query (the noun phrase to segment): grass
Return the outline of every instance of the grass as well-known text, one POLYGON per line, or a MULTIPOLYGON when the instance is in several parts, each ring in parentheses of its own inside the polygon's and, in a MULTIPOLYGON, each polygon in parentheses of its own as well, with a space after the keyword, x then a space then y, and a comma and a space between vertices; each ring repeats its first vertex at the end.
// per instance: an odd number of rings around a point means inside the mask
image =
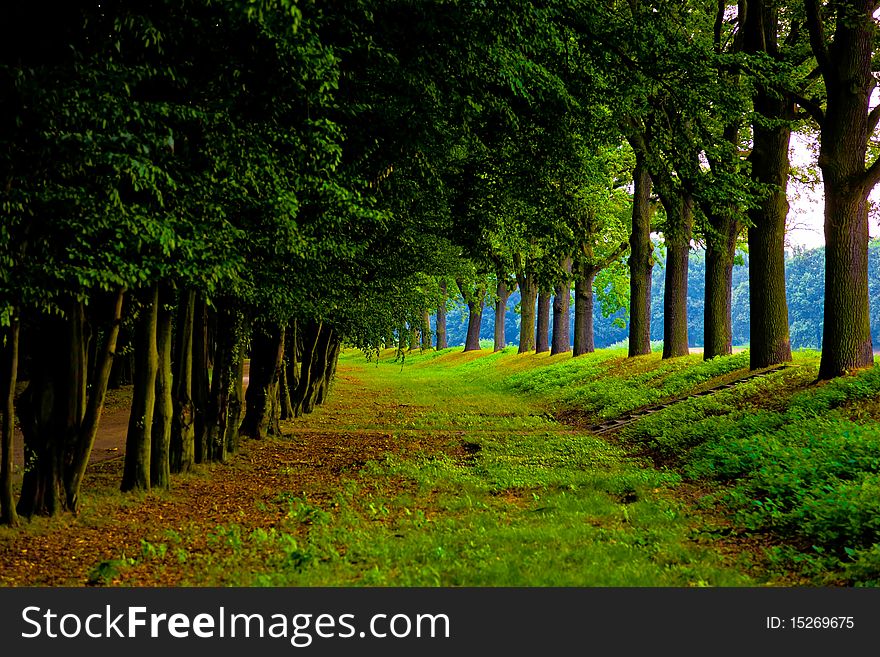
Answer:
POLYGON ((330 400, 312 415, 285 425, 285 438, 248 444, 229 464, 207 466, 178 479, 175 490, 131 497, 116 494, 118 462, 92 470, 85 509, 79 518, 34 522, 22 530, 0 530, 0 556, 52 547, 80 564, 55 578, 13 582, 107 585, 424 586, 740 586, 788 584, 877 585, 880 575, 880 368, 817 385, 817 353, 797 354, 793 366, 703 397, 688 396, 746 375, 748 354, 702 361, 698 355, 663 362, 656 354, 628 360, 619 348, 572 359, 570 355, 518 355, 512 347, 502 352, 414 351, 397 360, 391 351, 369 363, 359 352, 344 353, 330 400), (638 420, 613 437, 597 437, 576 426, 669 400, 670 406, 638 420))
MULTIPOLYGON (((394 401, 393 425, 388 424, 388 408, 380 417, 359 417, 357 404, 346 414, 345 427, 390 428, 394 440, 412 445, 408 451, 368 463, 329 504, 308 511, 320 520, 311 522, 305 542, 296 543, 294 565, 269 569, 246 582, 276 585, 511 586, 719 586, 752 584, 757 582, 693 540, 692 520, 662 493, 680 479, 676 474, 631 461, 618 447, 553 422, 543 407, 521 396, 513 396, 499 369, 512 355, 464 354, 452 351, 409 355, 404 365, 386 360, 365 367, 354 354, 344 356, 340 368, 358 376, 361 393, 370 396, 389 395, 394 401), (420 445, 428 433, 440 439, 440 447, 420 445)), ((247 539, 236 549, 253 550, 253 539, 247 539)))

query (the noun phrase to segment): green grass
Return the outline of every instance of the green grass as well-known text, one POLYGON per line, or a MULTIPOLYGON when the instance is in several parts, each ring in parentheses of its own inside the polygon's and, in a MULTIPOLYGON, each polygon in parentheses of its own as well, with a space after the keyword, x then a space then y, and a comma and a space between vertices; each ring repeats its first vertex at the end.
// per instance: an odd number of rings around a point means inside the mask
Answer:
MULTIPOLYGON (((302 499, 296 491, 280 491, 273 503, 288 511, 283 521, 270 530, 245 530, 235 523, 216 527, 208 538, 210 550, 194 549, 199 538, 182 533, 133 556, 138 564, 152 558, 152 568, 174 568, 184 559, 192 583, 289 586, 739 586, 763 583, 747 573, 748 565, 726 561, 699 538, 700 525, 669 492, 680 480, 679 474, 628 458, 620 447, 553 421, 543 401, 515 391, 507 380, 517 368, 539 373, 543 368, 589 369, 588 359, 562 367, 559 359, 516 355, 513 349, 500 354, 461 354, 459 350, 408 354, 403 364, 389 355, 369 364, 357 353, 344 354, 339 371, 358 380, 347 389, 338 388, 325 411, 340 414, 339 431, 384 429, 406 448, 369 462, 331 498, 319 501, 302 499), (350 396, 382 402, 378 406, 360 405, 350 396)), ((128 565, 122 558, 95 571, 98 578, 128 565)))
POLYGON ((396 448, 344 473, 327 496, 310 497, 297 490, 278 490, 266 504, 281 512, 281 521, 270 528, 247 528, 232 521, 215 527, 207 536, 187 527, 142 544, 140 550, 95 564, 91 576, 96 584, 111 582, 129 569, 187 569, 187 584, 299 586, 726 586, 792 584, 877 586, 880 579, 880 367, 825 383, 816 383, 818 353, 797 353, 793 366, 703 397, 687 396, 748 374, 748 353, 702 362, 699 355, 664 361, 656 354, 629 360, 619 348, 572 359, 569 355, 518 355, 512 347, 500 352, 409 352, 401 360, 389 351, 370 363, 357 352, 344 353, 332 397, 308 420, 308 430, 336 431, 342 440, 369 440, 370 435, 385 435, 396 448), (670 406, 636 421, 614 437, 598 437, 572 427, 660 402, 673 401, 670 406), (560 411, 571 423, 554 421, 560 411))

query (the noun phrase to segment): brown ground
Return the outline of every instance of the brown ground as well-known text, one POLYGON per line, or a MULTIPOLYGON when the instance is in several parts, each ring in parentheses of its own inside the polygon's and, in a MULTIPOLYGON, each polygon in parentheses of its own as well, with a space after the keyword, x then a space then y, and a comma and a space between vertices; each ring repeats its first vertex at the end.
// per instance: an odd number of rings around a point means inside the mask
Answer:
MULTIPOLYGON (((193 472, 173 479, 173 492, 153 491, 147 494, 118 495, 128 414, 126 408, 114 408, 113 400, 101 424, 101 430, 83 486, 84 509, 78 518, 67 515, 54 519, 37 518, 16 529, 0 527, 0 586, 82 586, 88 584, 97 564, 126 555, 138 557, 143 553, 142 540, 157 544, 168 541, 168 536, 177 533, 195 541, 186 545, 192 563, 209 563, 216 548, 203 538, 219 525, 237 524, 245 533, 258 527, 269 531, 283 522, 289 510, 278 498, 286 494, 325 508, 332 507, 331 498, 341 489, 343 480, 370 459, 381 459, 386 453, 424 447, 381 430, 346 430, 339 417, 349 409, 341 406, 342 399, 359 405, 378 421, 401 411, 393 397, 335 394, 311 415, 284 426, 285 438, 245 442, 226 464, 202 464, 193 472)), ((102 583, 141 586, 192 585, 193 568, 157 568, 147 561, 126 568, 102 583)), ((360 381, 341 364, 335 388, 360 388, 360 381)), ((432 439, 442 441, 449 437, 436 436, 432 439)))

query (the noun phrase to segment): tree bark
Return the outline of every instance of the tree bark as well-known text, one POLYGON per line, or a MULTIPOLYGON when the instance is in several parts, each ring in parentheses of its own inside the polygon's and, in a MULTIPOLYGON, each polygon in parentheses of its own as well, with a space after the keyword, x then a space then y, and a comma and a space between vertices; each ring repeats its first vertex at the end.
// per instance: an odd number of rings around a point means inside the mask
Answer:
POLYGON ((693 199, 687 192, 679 191, 675 193, 661 193, 661 199, 666 210, 667 220, 665 239, 667 249, 666 272, 664 287, 664 340, 663 359, 688 355, 689 348, 687 317, 688 264, 693 221, 693 199))
POLYGON ((480 333, 483 309, 486 291, 486 286, 478 286, 472 294, 466 290, 463 283, 460 280, 458 283, 460 291, 468 307, 469 315, 465 346, 464 352, 480 350, 480 333))
POLYGON ((299 374, 296 358, 297 329, 295 320, 291 320, 285 329, 282 361, 279 374, 278 391, 280 419, 286 420, 295 418, 291 391, 296 387, 299 374))
POLYGON ((538 295, 537 318, 537 324, 535 344, 535 349, 536 353, 543 353, 549 351, 549 330, 551 297, 550 293, 540 292, 538 295))
POLYGON ((430 316, 427 309, 422 310, 422 318, 420 330, 421 344, 421 350, 431 350, 432 339, 430 325, 430 316))
POLYGON ((17 526, 19 522, 13 494, 13 480, 14 464, 13 460, 14 442, 14 427, 15 419, 14 400, 18 366, 19 335, 20 331, 18 318, 14 316, 9 326, 0 333, 0 346, 2 350, 0 360, 0 400, 2 406, 0 413, 0 432, 2 432, 2 453, 0 453, 0 523, 10 526, 17 526))
POLYGON ((235 351, 235 357, 233 362, 231 383, 228 404, 225 442, 227 453, 232 454, 237 453, 242 410, 244 403, 244 388, 243 384, 244 364, 246 353, 244 341, 239 341, 235 351))
POLYGON ((593 321, 594 313, 593 286, 597 270, 591 266, 581 263, 577 268, 577 274, 575 278, 575 319, 573 356, 578 356, 595 351, 594 342, 594 328, 593 321))
POLYGON ((210 454, 208 444, 208 413, 210 382, 208 372, 208 349, 209 351, 207 304, 202 294, 197 294, 194 310, 192 345, 192 400, 194 412, 194 434, 195 462, 200 463, 210 461, 210 454))
MULTIPOLYGON (((298 418, 304 413, 303 409, 314 369, 313 363, 318 356, 318 342, 322 332, 323 323, 309 320, 303 328, 302 335, 302 363, 300 367, 299 384, 294 392, 293 407, 294 413, 298 418)), ((404 335, 402 330, 399 335, 404 335)))
MULTIPOLYGON (((754 98, 753 147, 750 158, 753 181, 771 190, 749 212, 750 226, 748 230, 749 259, 750 369, 759 369, 791 360, 788 311, 785 283, 785 224, 789 208, 786 191, 789 177, 790 120, 794 118, 794 104, 789 94, 758 85, 754 98)), ((750 0, 743 27, 743 46, 746 53, 762 53, 778 59, 778 11, 776 4, 762 0, 750 0)))
POLYGON ((441 280, 439 284, 441 295, 441 300, 437 308, 436 317, 436 341, 437 349, 439 350, 448 348, 447 340, 446 321, 446 312, 447 286, 445 280, 441 280))
POLYGON ((414 351, 419 349, 419 332, 418 328, 415 324, 411 324, 409 331, 409 351, 414 351))
POLYGON ((189 472, 195 460, 195 443, 194 406, 192 397, 193 377, 193 336, 196 295, 195 290, 185 290, 180 293, 177 320, 177 340, 175 368, 172 394, 174 410, 170 450, 170 468, 173 473, 189 472))
POLYGON ((321 330, 316 341, 314 357, 311 362, 308 387, 306 389, 301 406, 301 413, 311 413, 318 401, 318 393, 327 374, 334 340, 334 333, 329 326, 324 325, 321 330))
POLYGON ((555 287, 553 305, 553 324, 551 348, 551 355, 568 352, 571 348, 570 321, 570 310, 571 288, 570 276, 572 265, 571 257, 567 257, 563 260, 562 269, 567 275, 565 281, 555 287))
POLYGON ((151 437, 156 395, 156 380, 159 364, 157 345, 158 297, 158 284, 154 284, 140 294, 142 306, 135 331, 136 361, 133 394, 126 443, 126 449, 121 490, 125 492, 136 489, 151 490, 151 437))
POLYGON ((526 353, 535 349, 536 323, 536 304, 538 292, 534 274, 528 274, 517 272, 518 283, 521 293, 521 311, 520 332, 518 354, 526 353))
POLYGON ((704 359, 708 360, 717 356, 730 355, 732 351, 732 323, 731 319, 732 297, 732 276, 737 240, 743 224, 728 216, 709 216, 710 229, 707 238, 705 282, 704 325, 704 359))
POLYGON ((651 214, 650 203, 651 179, 643 154, 637 152, 634 173, 634 192, 630 240, 630 255, 629 259, 630 287, 629 357, 651 354, 650 334, 651 312, 651 291, 653 260, 653 246, 650 235, 651 229, 651 214))
POLYGON ((246 411, 239 433, 253 439, 263 439, 268 435, 276 435, 280 432, 276 415, 277 405, 275 401, 283 358, 284 328, 274 323, 256 325, 252 334, 249 382, 245 397, 246 411))
POLYGON ((124 291, 119 288, 112 303, 110 321, 105 328, 105 337, 100 350, 96 352, 97 361, 93 370, 93 378, 89 387, 88 400, 82 422, 77 433, 77 439, 72 451, 72 455, 66 460, 69 464, 65 477, 65 491, 68 508, 76 514, 80 509, 80 486, 88 465, 96 437, 104 405, 111 372, 115 360, 118 338, 121 328, 124 291))
POLYGON ((500 275, 499 276, 496 291, 494 331, 494 340, 493 351, 496 352, 503 350, 506 346, 505 329, 505 322, 508 300, 511 292, 508 287, 506 280, 500 275))
POLYGON ((154 488, 169 489, 171 485, 170 454, 171 433, 174 416, 174 406, 172 396, 172 378, 171 363, 172 329, 173 323, 170 303, 173 293, 170 287, 162 286, 160 290, 157 320, 157 339, 158 369, 156 377, 156 392, 155 405, 151 435, 151 455, 150 485, 154 488))
POLYGON ((868 195, 880 177, 880 161, 866 171, 865 164, 868 142, 877 125, 878 112, 871 109, 871 96, 877 85, 872 68, 877 25, 873 15, 876 9, 874 0, 851 0, 838 3, 833 40, 830 47, 824 37, 818 0, 808 0, 805 4, 812 48, 824 80, 827 97, 825 114, 820 121, 821 133, 818 163, 823 175, 825 198, 825 296, 822 351, 819 372, 819 379, 829 379, 853 370, 871 366, 874 362, 870 323, 868 280, 868 195))

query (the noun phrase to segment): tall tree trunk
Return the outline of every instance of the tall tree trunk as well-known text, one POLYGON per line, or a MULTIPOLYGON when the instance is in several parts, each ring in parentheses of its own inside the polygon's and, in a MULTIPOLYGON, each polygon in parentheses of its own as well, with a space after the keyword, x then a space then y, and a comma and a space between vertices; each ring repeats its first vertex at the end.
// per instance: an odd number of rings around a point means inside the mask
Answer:
POLYGON ((26 467, 17 509, 19 515, 30 517, 36 514, 53 516, 68 508, 64 483, 65 468, 69 455, 66 448, 76 442, 84 411, 86 390, 86 370, 85 318, 83 304, 77 300, 66 303, 67 316, 63 319, 41 317, 31 356, 31 381, 19 400, 18 408, 24 439, 26 467))
POLYGON ((159 363, 157 344, 158 296, 158 284, 154 284, 140 295, 142 305, 136 328, 135 342, 136 356, 135 377, 132 400, 126 443, 126 449, 121 490, 124 492, 136 489, 149 490, 151 486, 150 472, 151 460, 151 436, 156 394, 156 379, 159 363))
POLYGON ((535 344, 535 349, 536 353, 543 353, 549 351, 549 330, 551 294, 543 291, 538 294, 537 319, 537 324, 535 344))
POLYGON ((469 313, 466 339, 464 352, 480 350, 480 333, 483 309, 486 291, 485 286, 478 286, 475 292, 471 294, 465 288, 462 282, 459 282, 459 287, 463 297, 468 307, 469 313))
POLYGON ((505 319, 510 291, 506 280, 499 273, 496 291, 494 330, 494 347, 493 351, 498 352, 505 348, 506 344, 505 333, 505 319))
POLYGON ((410 325, 409 334, 409 351, 414 351, 419 349, 419 331, 417 326, 414 323, 410 325))
POLYGON ((430 316, 426 308, 422 312, 422 318, 420 330, 421 344, 421 350, 431 350, 432 339, 430 325, 430 316))
POLYGON ((448 348, 447 340, 446 321, 446 311, 447 289, 446 280, 441 280, 439 284, 441 295, 441 300, 438 306, 436 314, 436 341, 437 349, 439 350, 448 348))
POLYGON ((822 350, 819 372, 819 379, 829 379, 859 368, 870 367, 874 362, 872 339, 870 331, 870 314, 868 290, 868 201, 862 189, 852 191, 847 183, 841 183, 825 171, 826 167, 822 169, 825 183, 825 297, 822 350))
POLYGON ((277 435, 279 431, 276 410, 277 387, 283 358, 284 328, 276 323, 256 324, 252 336, 249 382, 245 398, 246 410, 239 433, 254 439, 263 439, 268 435, 277 435))
MULTIPOLYGON (((748 230, 749 259, 750 369, 759 369, 791 360, 788 309, 785 284, 785 224, 789 208, 786 191, 789 177, 790 120, 794 118, 794 103, 789 95, 758 85, 754 99, 753 148, 750 156, 752 179, 770 191, 749 212, 750 226, 748 230)), ((777 3, 764 0, 749 0, 743 28, 744 51, 752 54, 760 53, 779 59, 777 42, 779 27, 777 3)))
POLYGON ((693 221, 693 199, 687 192, 667 193, 660 195, 667 213, 667 224, 665 238, 667 250, 666 271, 664 287, 664 336, 663 359, 689 355, 687 316, 688 264, 693 221))
POLYGON ((295 416, 294 406, 295 392, 299 384, 300 374, 301 344, 300 326, 298 320, 292 320, 289 325, 285 335, 285 352, 286 376, 288 388, 288 395, 291 402, 291 418, 295 416))
POLYGON ((330 327, 325 325, 320 332, 316 343, 314 357, 311 362, 309 378, 309 383, 302 401, 301 408, 301 413, 311 413, 318 401, 318 394, 327 374, 333 346, 335 338, 334 333, 330 327))
POLYGON ((582 263, 578 266, 575 281, 575 319, 573 357, 594 352, 594 333, 593 318, 594 314, 593 285, 597 270, 590 266, 582 263))
POLYGON ((173 390, 172 394, 174 408, 170 452, 171 471, 175 473, 189 472, 195 460, 195 446, 194 407, 192 396, 193 382, 193 342, 194 316, 196 304, 196 294, 194 290, 185 290, 180 293, 177 321, 177 340, 175 370, 173 378, 173 390))
POLYGON ((195 458, 196 463, 206 462, 210 460, 210 453, 208 443, 208 423, 210 382, 208 372, 208 348, 209 350, 207 304, 203 294, 197 294, 194 310, 192 345, 192 398, 194 413, 194 436, 195 458))
POLYGON ((629 357, 651 354, 650 334, 651 312, 651 284, 653 263, 653 246, 650 235, 651 229, 651 211, 650 204, 651 178, 642 153, 636 153, 636 166, 633 173, 634 191, 630 240, 630 255, 629 260, 630 286, 629 357))
POLYGON ((517 272, 517 279, 521 294, 521 305, 520 332, 518 354, 526 353, 535 349, 536 323, 536 304, 538 292, 537 285, 534 274, 530 273, 525 274, 520 266, 517 272))
POLYGON ((151 451, 150 486, 156 488, 169 489, 171 485, 170 449, 172 426, 174 415, 174 406, 172 396, 172 379, 171 362, 172 340, 172 312, 170 303, 173 297, 173 290, 167 286, 162 286, 160 290, 157 320, 157 338, 158 370, 156 376, 156 391, 155 404, 151 434, 151 451))
POLYGON ((561 284, 556 286, 554 290, 553 311, 553 325, 551 351, 551 355, 568 352, 571 348, 570 321, 570 309, 571 289, 570 276, 572 265, 571 257, 567 257, 563 260, 562 267, 567 275, 566 280, 561 284))
POLYGON ((877 29, 874 15, 877 8, 873 0, 846 0, 836 3, 833 40, 825 37, 820 5, 817 0, 807 0, 805 4, 812 48, 825 84, 826 110, 820 121, 821 133, 818 163, 822 171, 825 195, 825 295, 822 352, 819 370, 819 379, 829 379, 852 370, 872 366, 874 361, 870 324, 868 280, 868 195, 880 179, 880 160, 866 170, 867 145, 877 126, 880 110, 871 109, 871 97, 878 84, 872 71, 877 29))
POLYGON ((71 456, 66 459, 69 465, 65 474, 65 491, 68 508, 75 513, 79 511, 81 483, 86 471, 97 434, 100 420, 103 410, 110 377, 115 358, 118 338, 121 328, 124 290, 118 289, 112 302, 110 320, 104 331, 104 339, 100 349, 96 351, 96 361, 90 386, 84 417, 77 433, 77 439, 71 450, 71 456))
POLYGON ((341 352, 341 343, 338 336, 334 336, 330 343, 329 354, 328 360, 323 378, 318 392, 317 401, 318 404, 323 404, 328 394, 336 372, 339 356, 341 352))
POLYGON ((19 522, 13 495, 13 479, 14 465, 13 461, 15 412, 14 407, 14 400, 18 366, 19 330, 19 319, 14 316, 9 326, 0 333, 0 345, 2 349, 0 361, 0 400, 2 407, 0 414, 0 430, 2 437, 2 454, 0 454, 0 523, 11 526, 17 526, 19 522))
POLYGON ((285 344, 284 356, 280 372, 278 387, 278 398, 280 418, 282 420, 293 419, 294 413, 290 393, 290 386, 288 378, 288 370, 289 372, 288 361, 289 357, 288 353, 287 344, 285 344))
POLYGON ((704 329, 704 359, 708 360, 717 356, 730 355, 732 351, 732 323, 731 319, 732 297, 732 276, 737 239, 742 228, 741 223, 728 216, 709 216, 710 229, 707 240, 705 280, 704 329))
POLYGON ((228 405, 225 442, 227 453, 232 454, 237 453, 242 411, 244 405, 244 388, 243 384, 244 366, 246 355, 245 342, 240 340, 237 345, 233 362, 231 384, 228 405))

